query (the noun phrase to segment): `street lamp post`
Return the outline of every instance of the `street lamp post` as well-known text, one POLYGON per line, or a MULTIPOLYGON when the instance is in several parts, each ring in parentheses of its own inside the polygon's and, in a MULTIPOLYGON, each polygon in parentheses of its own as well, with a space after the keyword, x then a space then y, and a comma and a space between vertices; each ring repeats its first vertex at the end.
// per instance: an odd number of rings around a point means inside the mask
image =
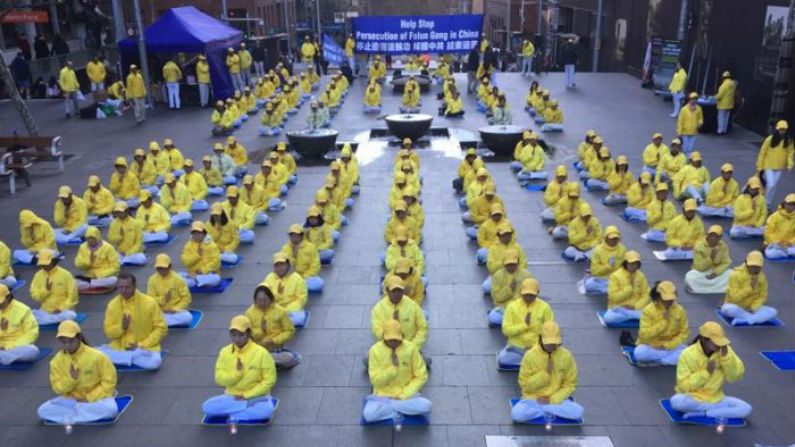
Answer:
POLYGON ((315 0, 316 7, 317 21, 317 34, 318 42, 322 42, 322 36, 321 19, 320 0, 315 0))
POLYGON ((288 55, 289 58, 292 58, 292 41, 291 37, 289 20, 288 5, 288 0, 284 0, 283 4, 284 18, 286 38, 288 55))
POLYGON ((136 22, 139 56, 142 73, 146 87, 147 97, 147 102, 152 106, 154 105, 152 101, 148 62, 141 14, 140 0, 133 0, 134 7, 134 11, 136 22))

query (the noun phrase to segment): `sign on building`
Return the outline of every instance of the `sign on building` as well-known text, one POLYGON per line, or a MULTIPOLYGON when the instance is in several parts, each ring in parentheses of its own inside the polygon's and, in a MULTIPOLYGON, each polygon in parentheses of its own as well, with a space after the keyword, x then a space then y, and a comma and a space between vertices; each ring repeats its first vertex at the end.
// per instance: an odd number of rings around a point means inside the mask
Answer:
POLYGON ((471 15, 421 16, 369 16, 352 18, 354 39, 356 43, 356 52, 363 53, 397 54, 418 53, 466 53, 479 46, 483 22, 483 15, 471 15))

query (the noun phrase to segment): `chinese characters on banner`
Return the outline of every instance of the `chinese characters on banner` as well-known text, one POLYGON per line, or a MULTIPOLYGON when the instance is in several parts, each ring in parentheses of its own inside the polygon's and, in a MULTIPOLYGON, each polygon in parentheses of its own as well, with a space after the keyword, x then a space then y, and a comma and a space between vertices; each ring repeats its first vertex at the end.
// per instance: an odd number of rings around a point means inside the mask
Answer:
POLYGON ((356 43, 355 51, 361 53, 399 54, 414 53, 466 53, 479 46, 483 21, 483 15, 450 15, 448 16, 369 16, 353 18, 354 39, 356 43))

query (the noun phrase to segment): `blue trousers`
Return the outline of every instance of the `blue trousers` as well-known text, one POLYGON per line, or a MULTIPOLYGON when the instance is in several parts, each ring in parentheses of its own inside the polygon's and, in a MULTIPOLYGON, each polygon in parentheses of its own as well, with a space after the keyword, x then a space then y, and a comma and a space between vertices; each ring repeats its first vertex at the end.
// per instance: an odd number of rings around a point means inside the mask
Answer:
POLYGON ((324 280, 318 276, 309 277, 305 278, 306 286, 307 284, 307 289, 309 293, 319 293, 323 291, 324 285, 324 280))
POLYGON ((648 345, 642 344, 635 347, 634 355, 637 361, 643 363, 655 363, 667 366, 672 366, 677 364, 681 354, 686 347, 685 345, 680 345, 673 349, 662 349, 654 348, 648 345))
POLYGON ((371 395, 366 398, 366 402, 362 414, 363 419, 368 422, 374 422, 396 418, 398 414, 411 415, 426 415, 430 413, 432 408, 432 402, 418 394, 406 399, 393 399, 386 397, 371 395))
POLYGON ((227 416, 229 422, 256 421, 266 419, 270 419, 274 411, 274 407, 272 399, 270 395, 255 398, 247 400, 237 400, 232 395, 222 394, 224 395, 215 396, 205 401, 202 406, 202 410, 207 416, 214 417, 220 417, 227 416))
POLYGON ((550 414, 559 417, 572 420, 577 420, 582 418, 584 410, 580 404, 568 399, 556 404, 539 404, 536 400, 524 399, 512 407, 511 414, 513 420, 519 422, 528 422, 546 414, 550 414))
POLYGON ((499 352, 497 357, 499 365, 505 367, 519 367, 521 363, 522 358, 525 352, 522 348, 507 345, 499 352))
POLYGON ((689 415, 698 416, 703 415, 715 418, 746 418, 752 411, 752 406, 743 400, 730 396, 726 396, 717 403, 711 403, 700 401, 686 394, 677 394, 671 397, 671 407, 676 410, 685 413, 685 419, 689 415))
POLYGON ((58 396, 45 402, 38 408, 37 413, 40 419, 67 425, 92 422, 104 419, 114 418, 118 413, 118 407, 114 398, 110 397, 91 402, 79 402, 75 399, 58 396))

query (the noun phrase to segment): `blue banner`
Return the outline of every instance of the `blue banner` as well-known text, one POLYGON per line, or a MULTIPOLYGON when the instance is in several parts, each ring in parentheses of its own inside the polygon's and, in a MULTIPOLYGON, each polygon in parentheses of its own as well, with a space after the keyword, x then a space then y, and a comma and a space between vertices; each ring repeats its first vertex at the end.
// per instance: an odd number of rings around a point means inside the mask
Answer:
POLYGON ((355 51, 361 53, 397 54, 416 53, 467 53, 479 45, 483 23, 483 15, 446 15, 442 16, 370 16, 356 17, 352 19, 355 51))
POLYGON ((341 66, 343 62, 344 58, 344 53, 342 48, 328 35, 324 33, 323 36, 323 56, 326 61, 330 64, 341 66))

